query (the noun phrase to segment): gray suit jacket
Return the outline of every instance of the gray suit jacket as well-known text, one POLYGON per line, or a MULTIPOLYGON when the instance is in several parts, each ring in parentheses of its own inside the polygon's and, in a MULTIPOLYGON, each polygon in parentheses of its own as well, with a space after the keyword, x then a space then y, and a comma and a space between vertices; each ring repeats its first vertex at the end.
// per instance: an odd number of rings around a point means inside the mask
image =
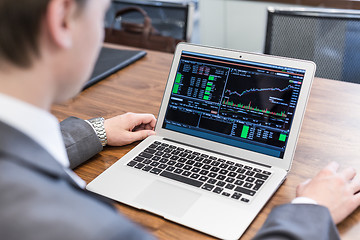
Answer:
MULTIPOLYGON (((53 157, 34 141, 12 127, 0 122, 0 233, 1 239, 8 240, 24 239, 31 240, 49 239, 53 240, 74 239, 154 239, 139 227, 117 213, 115 209, 107 201, 96 195, 79 188, 67 174, 62 167, 53 157)), ((338 239, 337 231, 326 208, 314 205, 297 205, 289 204, 273 209, 266 222, 255 238, 256 240, 265 239, 320 239, 338 239)), ((85 121, 75 118, 68 118, 60 124, 72 169, 102 150, 100 142, 93 130, 85 121)))
MULTIPOLYGON (((5 240, 38 240, 45 239, 49 240, 80 239, 122 239, 127 240, 134 239, 152 239, 154 238, 139 227, 122 216, 108 203, 97 196, 79 188, 67 174, 62 167, 51 155, 35 142, 17 130, 5 124, 0 121, 0 239, 5 240)), ((93 130, 86 122, 71 117, 61 124, 72 167, 76 166, 102 149, 102 147, 93 130)))

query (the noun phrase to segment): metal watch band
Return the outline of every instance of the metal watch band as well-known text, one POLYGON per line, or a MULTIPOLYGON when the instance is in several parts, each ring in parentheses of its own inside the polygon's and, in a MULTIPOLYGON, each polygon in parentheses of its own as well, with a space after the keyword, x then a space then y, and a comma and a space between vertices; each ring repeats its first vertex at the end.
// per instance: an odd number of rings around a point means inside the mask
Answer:
POLYGON ((106 146, 107 144, 107 139, 106 132, 104 127, 104 123, 105 119, 102 117, 97 117, 99 118, 95 118, 87 120, 87 122, 89 122, 95 131, 97 135, 101 142, 102 146, 106 146))

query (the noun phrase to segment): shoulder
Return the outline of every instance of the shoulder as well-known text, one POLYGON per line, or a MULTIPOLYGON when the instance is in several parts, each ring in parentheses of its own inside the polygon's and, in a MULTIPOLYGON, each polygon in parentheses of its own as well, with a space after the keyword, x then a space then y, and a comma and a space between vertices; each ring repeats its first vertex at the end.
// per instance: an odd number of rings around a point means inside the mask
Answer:
POLYGON ((0 230, 3 239, 72 239, 145 239, 149 236, 137 226, 117 213, 114 209, 103 203, 74 188, 64 180, 60 178, 52 178, 9 161, 0 161, 0 230))

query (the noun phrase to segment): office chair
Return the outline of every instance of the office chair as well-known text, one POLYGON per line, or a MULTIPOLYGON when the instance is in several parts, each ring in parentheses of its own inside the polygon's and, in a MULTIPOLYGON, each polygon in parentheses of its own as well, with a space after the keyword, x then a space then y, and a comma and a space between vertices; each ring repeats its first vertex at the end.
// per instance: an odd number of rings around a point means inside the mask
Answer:
POLYGON ((316 77, 332 79, 356 83, 360 83, 360 11, 356 10, 352 10, 305 8, 270 8, 268 10, 268 19, 264 53, 269 54, 314 61, 317 64, 316 77))

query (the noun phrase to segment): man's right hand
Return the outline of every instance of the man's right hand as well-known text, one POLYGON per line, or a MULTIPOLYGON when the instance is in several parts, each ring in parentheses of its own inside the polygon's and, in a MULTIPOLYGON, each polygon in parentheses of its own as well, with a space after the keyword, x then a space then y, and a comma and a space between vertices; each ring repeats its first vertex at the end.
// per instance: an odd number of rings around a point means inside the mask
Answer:
POLYGON ((296 193, 297 197, 306 197, 315 200, 320 205, 322 205, 328 208, 335 223, 338 224, 354 211, 360 204, 360 180, 356 173, 355 169, 351 168, 347 168, 339 172, 339 164, 335 162, 332 162, 324 168, 312 179, 304 182, 299 185, 296 193))

